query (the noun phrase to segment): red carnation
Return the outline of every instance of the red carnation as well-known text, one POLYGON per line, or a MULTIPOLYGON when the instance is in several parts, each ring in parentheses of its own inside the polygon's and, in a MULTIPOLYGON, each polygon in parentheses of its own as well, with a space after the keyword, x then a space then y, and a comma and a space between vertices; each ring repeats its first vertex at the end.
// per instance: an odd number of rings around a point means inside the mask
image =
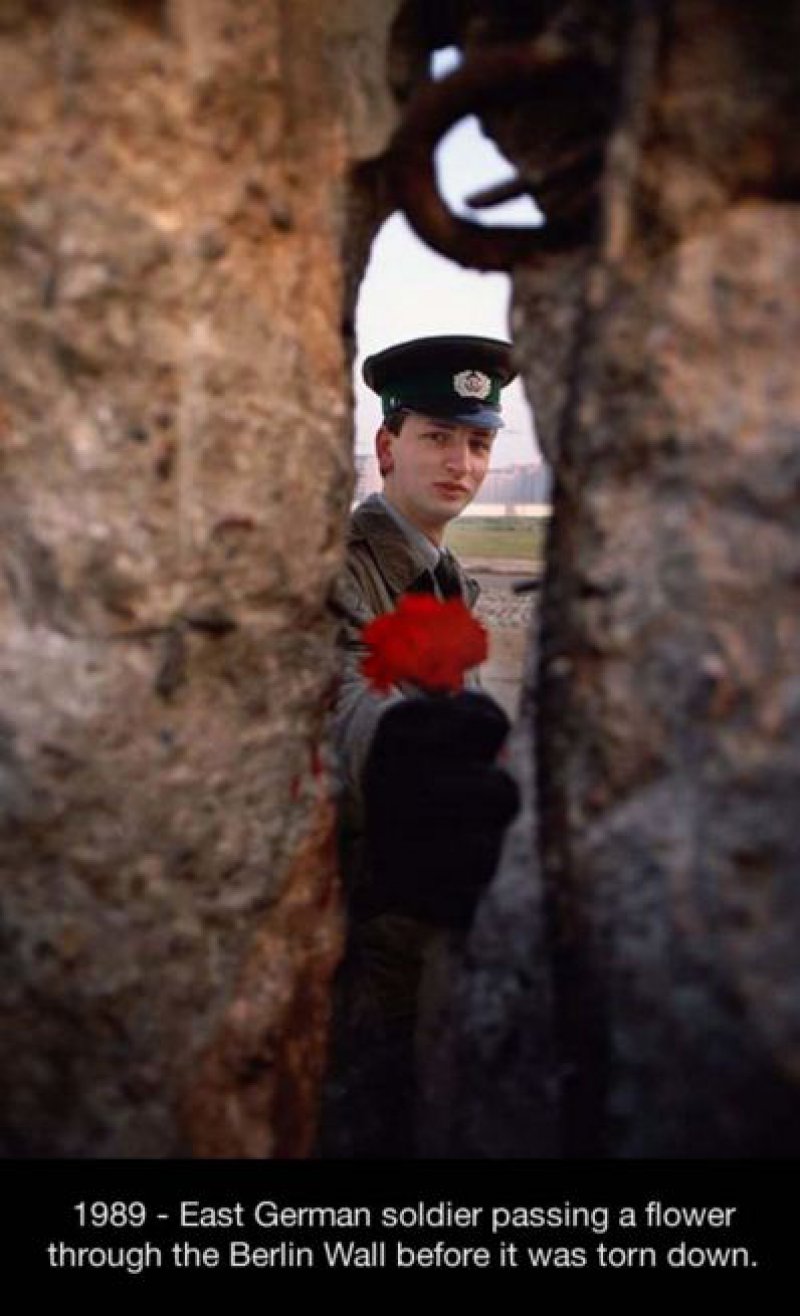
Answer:
POLYGON ((462 688, 465 671, 485 661, 488 653, 488 634, 458 598, 441 602, 429 594, 412 595, 401 597, 395 611, 381 615, 362 629, 362 638, 369 651, 362 661, 361 670, 377 691, 384 692, 400 682, 409 682, 429 692, 457 691, 462 688))

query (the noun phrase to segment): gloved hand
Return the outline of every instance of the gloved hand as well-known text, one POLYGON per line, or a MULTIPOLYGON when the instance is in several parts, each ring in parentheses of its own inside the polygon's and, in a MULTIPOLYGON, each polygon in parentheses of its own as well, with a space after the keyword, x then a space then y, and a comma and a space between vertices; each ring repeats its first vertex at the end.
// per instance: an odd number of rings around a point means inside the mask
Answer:
POLYGON ((495 870, 505 829, 520 807, 517 783, 494 762, 511 725, 502 710, 490 697, 473 691, 451 696, 409 698, 390 706, 379 722, 364 770, 367 847, 376 907, 385 912, 405 913, 443 927, 464 928, 469 925, 477 902, 495 870))

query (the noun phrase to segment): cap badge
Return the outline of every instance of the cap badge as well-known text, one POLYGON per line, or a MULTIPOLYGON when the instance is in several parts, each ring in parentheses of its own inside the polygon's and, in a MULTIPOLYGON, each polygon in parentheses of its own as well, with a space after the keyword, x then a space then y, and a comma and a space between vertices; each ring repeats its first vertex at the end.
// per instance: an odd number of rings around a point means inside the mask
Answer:
POLYGON ((491 379, 485 374, 476 370, 465 370, 453 376, 453 386, 456 393, 463 398, 473 398, 484 399, 488 397, 491 391, 491 379))

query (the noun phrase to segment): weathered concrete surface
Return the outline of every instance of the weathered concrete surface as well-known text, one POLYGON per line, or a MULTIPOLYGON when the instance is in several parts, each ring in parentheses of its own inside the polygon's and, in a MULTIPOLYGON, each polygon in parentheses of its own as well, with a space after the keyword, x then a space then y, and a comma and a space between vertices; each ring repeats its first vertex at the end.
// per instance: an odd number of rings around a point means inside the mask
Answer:
MULTIPOLYGON (((596 117, 601 136, 613 127, 600 241, 516 275, 515 333, 541 436, 556 469, 556 509, 544 603, 539 715, 529 686, 515 754, 538 778, 466 948, 424 1021, 429 1056, 423 1150, 447 1154, 740 1154, 797 1151, 800 1013, 794 801, 798 798, 798 311, 797 3, 734 7, 717 0, 675 0, 670 6, 509 5, 408 6, 390 52, 395 3, 228 0, 16 2, 0 12, 3 159, 0 194, 3 701, 0 714, 2 1151, 26 1155, 300 1155, 310 1147, 326 1027, 327 984, 340 945, 327 774, 316 753, 333 667, 325 598, 338 565, 352 482, 343 343, 351 332, 352 296, 371 229, 386 206, 377 165, 394 121, 389 85, 402 100, 435 42, 530 38, 547 21, 549 42, 573 44, 626 79, 626 14, 664 16, 634 96, 596 117)), ((587 129, 585 105, 542 126, 523 110, 495 124, 505 150, 533 169, 552 138, 587 129)))
POLYGON ((0 13, 0 79, 2 83, 0 214, 2 496, 0 815, 2 822, 2 1151, 25 1155, 301 1154, 313 1138, 313 1087, 325 1047, 328 982, 339 947, 327 774, 316 753, 333 665, 325 599, 339 560, 351 486, 351 443, 341 323, 349 171, 392 127, 383 68, 393 4, 280 5, 272 0, 185 0, 149 4, 18 0, 0 13))
MULTIPOLYGON (((555 508, 544 593, 537 712, 527 691, 537 789, 526 850, 519 823, 455 972, 455 999, 441 1003, 429 1050, 426 1151, 444 1154, 668 1156, 795 1155, 800 1147, 800 850, 793 812, 800 793, 800 606, 800 394, 796 365, 800 336, 800 233, 795 52, 800 32, 800 5, 788 2, 764 8, 680 0, 668 5, 616 7, 626 23, 593 43, 623 89, 611 115, 597 240, 515 273, 514 336, 543 446, 555 469, 555 508)), ((492 121, 505 152, 530 171, 548 154, 548 127, 519 115, 492 121)), ((550 21, 545 40, 593 49, 591 6, 530 6, 529 25, 550 21)), ((470 5, 472 45, 501 36, 506 6, 470 5)))
MULTIPOLYGON (((795 363, 800 339, 800 213, 790 199, 800 172, 790 110, 797 93, 789 50, 797 45, 800 7, 787 3, 760 14, 713 3, 675 3, 659 31, 638 144, 630 117, 619 125, 634 160, 627 189, 607 173, 605 221, 599 256, 587 280, 559 428, 555 510, 544 605, 538 769, 542 795, 541 847, 546 869, 560 1054, 565 1149, 623 1155, 786 1154, 800 1147, 800 905, 796 881, 800 856, 793 804, 800 792, 798 712, 800 633, 800 391, 795 363)), ((533 359, 544 337, 521 281, 522 352, 533 359)))

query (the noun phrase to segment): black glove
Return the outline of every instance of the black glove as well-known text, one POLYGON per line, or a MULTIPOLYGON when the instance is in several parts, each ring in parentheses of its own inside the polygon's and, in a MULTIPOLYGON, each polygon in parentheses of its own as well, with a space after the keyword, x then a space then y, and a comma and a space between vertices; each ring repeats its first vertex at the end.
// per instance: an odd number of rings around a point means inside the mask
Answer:
POLYGON ((493 762, 509 731, 509 721, 496 703, 484 694, 464 692, 454 696, 408 698, 391 706, 380 719, 364 770, 367 847, 375 909, 407 914, 444 927, 468 927, 478 900, 495 870, 504 833, 519 807, 519 790, 509 774, 493 762))

